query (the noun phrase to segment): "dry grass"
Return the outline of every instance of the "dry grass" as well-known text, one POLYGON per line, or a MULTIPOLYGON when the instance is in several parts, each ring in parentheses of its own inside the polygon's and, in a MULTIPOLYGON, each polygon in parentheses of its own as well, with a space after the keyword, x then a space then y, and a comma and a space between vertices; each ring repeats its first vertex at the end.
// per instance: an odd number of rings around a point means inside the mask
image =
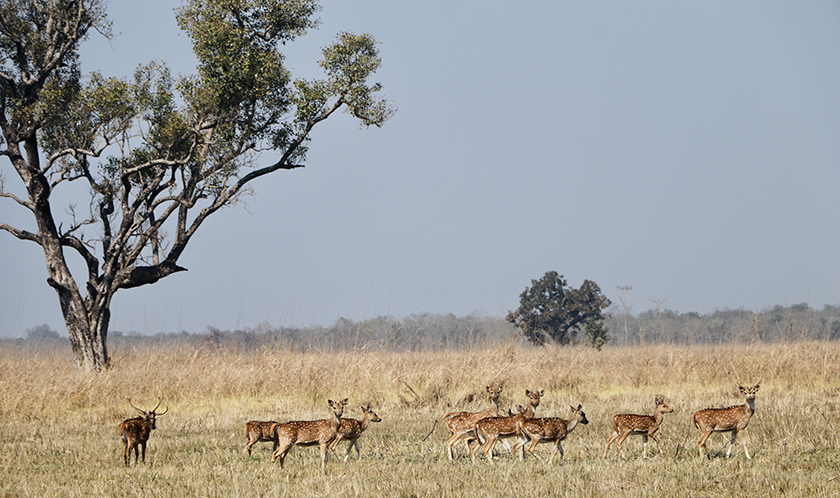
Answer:
MULTIPOLYGON (((66 351, 0 349, 0 496, 460 496, 664 496, 704 496, 747 492, 752 495, 840 496, 840 452, 836 428, 840 421, 840 344, 794 343, 750 346, 610 348, 598 353, 589 349, 511 346, 489 350, 420 354, 361 352, 324 355, 267 350, 254 354, 172 348, 116 351, 112 369, 99 375, 76 373, 66 351), (531 458, 521 463, 502 453, 494 467, 483 459, 471 464, 460 445, 456 462, 448 462, 445 449, 446 429, 440 426, 426 439, 435 419, 451 409, 480 410, 487 406, 485 386, 503 385, 502 407, 523 403, 525 389, 547 390, 537 416, 569 416, 569 404, 582 404, 591 424, 578 427, 565 443, 566 461, 548 466, 531 458), (244 422, 253 419, 320 419, 328 416, 327 399, 350 398, 349 415, 360 419, 359 405, 370 403, 383 419, 359 439, 363 459, 344 462, 331 458, 328 476, 320 475, 317 449, 293 448, 284 469, 269 467, 270 443, 257 444, 250 459, 245 452, 244 422), (731 376, 748 385, 762 379, 748 441, 754 460, 746 461, 739 443, 731 458, 698 459, 696 443, 700 432, 689 426, 689 415, 697 409, 743 403, 731 376), (651 413, 656 394, 664 394, 675 412, 667 415, 660 431, 665 453, 642 461, 640 438, 630 438, 624 447, 631 459, 622 461, 613 447, 608 459, 600 457, 611 430, 610 417, 618 412, 651 413), (146 466, 123 468, 117 424, 135 414, 125 400, 128 395, 139 406, 153 406, 160 395, 170 407, 149 440, 146 466)), ((713 435, 708 444, 713 452, 723 447, 723 438, 713 435)), ((547 456, 547 444, 536 451, 547 456)))

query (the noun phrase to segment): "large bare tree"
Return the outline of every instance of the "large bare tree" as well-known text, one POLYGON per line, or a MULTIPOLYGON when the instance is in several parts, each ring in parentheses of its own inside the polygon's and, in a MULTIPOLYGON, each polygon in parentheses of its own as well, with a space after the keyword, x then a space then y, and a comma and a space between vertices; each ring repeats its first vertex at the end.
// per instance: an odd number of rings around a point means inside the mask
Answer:
POLYGON ((374 38, 367 34, 338 33, 335 42, 323 49, 323 80, 294 80, 284 65, 283 46, 318 25, 316 0, 190 0, 175 12, 179 25, 191 38, 198 64, 195 75, 173 78, 164 64, 155 63, 139 66, 132 78, 107 78, 98 73, 80 75, 78 46, 90 33, 111 34, 102 0, 5 0, 0 3, 0 157, 0 198, 30 212, 37 230, 25 230, 0 221, 0 228, 20 240, 37 244, 44 253, 49 285, 56 291, 77 365, 86 370, 100 370, 108 364, 107 337, 112 299, 118 290, 151 284, 185 269, 177 263, 190 240, 209 215, 234 204, 255 179, 276 171, 302 167, 312 127, 342 109, 359 119, 363 126, 382 126, 394 109, 377 94, 382 86, 367 81, 381 64, 374 38), (63 223, 55 217, 54 193, 73 182, 83 183, 90 195, 83 213, 73 210, 63 223), (86 264, 86 276, 75 279, 68 266, 67 251, 76 252, 86 264), (5 171, 13 171, 21 181, 26 194, 4 188, 5 171), (274 151, 274 160, 264 161, 264 151, 274 151))

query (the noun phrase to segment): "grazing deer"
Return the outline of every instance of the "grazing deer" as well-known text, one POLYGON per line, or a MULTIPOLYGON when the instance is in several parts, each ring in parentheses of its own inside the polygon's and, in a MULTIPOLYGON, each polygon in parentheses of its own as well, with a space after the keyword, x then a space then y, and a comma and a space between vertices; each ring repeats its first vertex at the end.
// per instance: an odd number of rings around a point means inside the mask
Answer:
POLYGON ((486 389, 490 396, 490 401, 494 404, 491 408, 478 412, 450 412, 443 416, 440 422, 446 421, 448 428, 452 435, 447 442, 447 448, 449 460, 453 460, 453 449, 458 442, 464 439, 467 448, 467 452, 470 453, 470 442, 475 438, 474 431, 475 423, 482 418, 498 415, 500 393, 502 392, 502 387, 495 389, 486 386, 486 389))
POLYGON ((541 398, 544 394, 544 390, 539 392, 526 390, 526 395, 529 399, 528 406, 526 409, 522 410, 520 405, 520 413, 511 416, 503 417, 488 417, 478 420, 475 425, 474 432, 479 441, 472 449, 471 453, 471 457, 474 463, 476 451, 481 447, 490 462, 494 464, 492 451, 497 440, 501 438, 508 438, 516 435, 516 429, 519 423, 525 419, 529 419, 533 417, 538 406, 541 398))
POLYGON ((322 472, 326 473, 326 464, 328 456, 328 448, 337 436, 337 432, 341 424, 341 418, 348 399, 340 401, 327 400, 334 415, 328 419, 309 421, 292 421, 284 423, 275 423, 271 431, 277 434, 278 442, 278 448, 272 453, 271 466, 279 458, 281 469, 284 465, 285 458, 293 446, 311 446, 320 445, 321 463, 322 472))
POLYGON ((655 403, 656 407, 654 415, 618 414, 613 417, 612 421, 614 430, 612 434, 609 438, 604 453, 604 458, 606 458, 610 445, 615 440, 622 457, 626 459, 622 444, 627 437, 631 435, 641 435, 643 439, 643 458, 647 458, 647 447, 648 437, 652 438, 658 445, 660 454, 663 450, 659 439, 656 434, 664 418, 664 413, 670 413, 674 410, 669 407, 661 397, 655 397, 655 403))
POLYGON ((248 440, 245 448, 248 452, 248 455, 251 456, 251 447, 258 442, 273 442, 273 447, 272 452, 276 450, 278 445, 277 435, 272 430, 277 422, 275 421, 255 421, 248 421, 245 426, 245 435, 248 440))
POLYGON ((363 417, 362 421, 350 418, 342 418, 336 436, 329 449, 335 453, 335 448, 341 440, 348 440, 349 442, 344 460, 346 462, 350 455, 352 449, 354 446, 357 452, 357 457, 361 460, 360 452, 357 440, 366 429, 370 422, 381 422, 381 418, 368 406, 362 406, 363 417))
POLYGON ((534 451, 537 444, 554 442, 554 449, 548 461, 548 465, 552 462, 554 457, 559 451, 561 458, 564 458, 564 452, 561 442, 575 429, 578 424, 588 424, 589 422, 580 403, 576 409, 571 405, 572 417, 568 420, 554 417, 525 419, 519 422, 516 431, 519 439, 512 449, 513 456, 519 448, 523 448, 520 460, 524 460, 524 445, 530 440, 528 451, 535 457, 542 460, 534 451))
POLYGON ((705 444, 712 432, 733 432, 728 444, 727 458, 730 457, 732 447, 739 433, 747 459, 751 459, 747 446, 746 437, 746 429, 751 417, 755 411, 755 397, 760 385, 760 380, 752 387, 744 387, 736 381, 739 391, 746 396, 746 404, 722 408, 711 408, 698 411, 692 415, 692 424, 703 432, 698 444, 700 455, 706 454, 706 448, 705 444))
POLYGON ((124 446, 124 458, 126 467, 130 466, 130 453, 133 448, 135 455, 135 464, 137 466, 138 454, 142 452, 142 462, 145 463, 146 444, 152 430, 156 429, 156 416, 164 415, 168 410, 168 406, 162 413, 156 413, 157 408, 161 405, 163 397, 159 397, 159 402, 152 410, 148 411, 143 410, 137 407, 127 398, 130 405, 142 414, 142 416, 124 420, 119 425, 119 433, 124 446))

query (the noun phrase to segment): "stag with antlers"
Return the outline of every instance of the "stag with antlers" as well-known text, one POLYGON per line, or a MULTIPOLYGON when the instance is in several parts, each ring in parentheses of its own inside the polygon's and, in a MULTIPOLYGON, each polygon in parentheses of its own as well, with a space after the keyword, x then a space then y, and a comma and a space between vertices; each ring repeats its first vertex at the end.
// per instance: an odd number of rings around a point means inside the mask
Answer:
POLYGON ((732 436, 728 443, 727 459, 731 455, 731 451, 736 439, 739 435, 742 442, 747 459, 751 459, 747 446, 746 437, 746 430, 751 417, 755 411, 755 396, 760 387, 760 381, 751 387, 744 387, 739 382, 735 381, 738 388, 747 400, 743 405, 738 405, 725 408, 711 408, 698 411, 692 415, 692 424, 703 432, 698 444, 701 457, 707 453, 705 444, 712 432, 731 432, 732 436))
POLYGON ((143 416, 127 419, 120 423, 119 428, 119 433, 124 446, 124 459, 126 467, 130 466, 130 453, 133 448, 135 455, 135 465, 137 465, 138 453, 142 453, 142 462, 145 463, 146 444, 152 430, 156 429, 156 417, 167 413, 168 407, 161 413, 156 413, 156 411, 161 404, 163 398, 159 396, 159 402, 152 410, 148 411, 143 410, 137 407, 127 398, 129 404, 139 412, 143 416))
POLYGON ((626 459, 622 444, 627 437, 631 435, 641 435, 643 439, 643 458, 647 459, 647 450, 648 436, 656 442, 661 453, 663 449, 659 439, 656 434, 664 418, 664 413, 670 413, 674 410, 669 407, 661 396, 655 397, 655 415, 618 414, 613 417, 613 433, 608 439, 604 453, 606 459, 611 442, 616 441, 618 447, 622 458, 626 459))

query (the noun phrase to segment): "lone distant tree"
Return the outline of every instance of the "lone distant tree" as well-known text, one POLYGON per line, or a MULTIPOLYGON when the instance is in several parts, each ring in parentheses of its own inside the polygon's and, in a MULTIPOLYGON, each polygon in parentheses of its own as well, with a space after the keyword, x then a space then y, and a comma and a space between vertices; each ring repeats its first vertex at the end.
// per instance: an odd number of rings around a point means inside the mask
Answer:
POLYGON ((323 51, 324 80, 294 80, 284 64, 283 45, 317 26, 317 0, 188 0, 176 13, 178 23, 192 41, 198 64, 196 74, 174 78, 163 63, 139 66, 131 79, 106 78, 96 71, 85 78, 80 74, 79 45, 92 31, 111 36, 103 0, 3 0, 0 11, 0 159, 0 196, 32 214, 34 231, 0 223, 0 228, 18 239, 36 244, 44 252, 49 284, 57 293, 76 364, 87 370, 99 370, 109 363, 106 344, 112 299, 117 291, 155 283, 185 269, 177 264, 188 243, 209 216, 237 202, 255 180, 275 171, 303 167, 312 128, 342 108, 366 126, 382 126, 395 110, 377 95, 382 85, 367 81, 382 64, 372 35, 341 33, 323 51), (53 194, 62 189, 88 196, 68 208, 55 209, 53 194), (67 266, 67 250, 83 259, 86 270, 81 288, 67 266), (13 170, 23 184, 20 192, 5 190, 5 169, 13 170), (273 152, 271 159, 263 159, 266 151, 273 152))
POLYGON ((549 271, 539 280, 532 280, 531 287, 526 288, 520 295, 520 308, 507 314, 507 320, 520 330, 528 340, 537 345, 544 345, 550 340, 562 345, 567 345, 574 342, 577 334, 583 327, 586 331, 590 344, 598 349, 610 339, 604 324, 606 317, 603 311, 611 305, 609 299, 604 296, 596 283, 586 279, 579 289, 570 288, 563 276, 554 271, 549 271))

